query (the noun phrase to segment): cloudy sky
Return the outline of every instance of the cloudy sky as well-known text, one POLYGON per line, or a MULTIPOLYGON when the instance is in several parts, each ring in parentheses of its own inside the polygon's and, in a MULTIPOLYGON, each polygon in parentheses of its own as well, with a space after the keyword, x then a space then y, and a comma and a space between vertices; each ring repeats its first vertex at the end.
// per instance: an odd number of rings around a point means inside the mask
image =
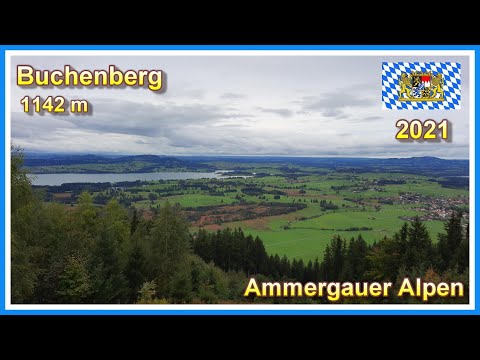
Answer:
POLYGON ((45 152, 181 155, 257 155, 390 157, 435 156, 443 158, 468 158, 469 137, 468 114, 469 99, 468 82, 468 57, 451 57, 303 56, 87 56, 70 57, 60 56, 25 57, 14 56, 12 60, 11 85, 11 131, 12 141, 28 151, 45 152), (436 111, 402 111, 382 110, 381 97, 381 61, 459 61, 462 67, 462 110, 436 111), (16 86, 16 68, 17 64, 27 64, 39 69, 62 70, 66 63, 78 70, 107 70, 112 63, 122 70, 161 69, 167 74, 166 91, 162 93, 153 92, 145 88, 26 88, 16 86), (394 139, 397 129, 394 125, 399 118, 425 120, 429 118, 439 121, 445 118, 452 122, 452 142, 402 143, 394 139), (93 108, 92 115, 25 115, 20 100, 24 95, 45 97, 61 95, 68 99, 87 99, 93 108))

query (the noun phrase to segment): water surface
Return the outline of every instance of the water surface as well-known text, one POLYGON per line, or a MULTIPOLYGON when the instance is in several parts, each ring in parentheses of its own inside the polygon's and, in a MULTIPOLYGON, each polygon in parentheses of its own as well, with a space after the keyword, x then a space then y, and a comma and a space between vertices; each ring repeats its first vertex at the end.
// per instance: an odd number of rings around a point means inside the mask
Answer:
POLYGON ((215 172, 165 172, 143 173, 119 173, 97 174, 64 173, 48 174, 33 174, 28 176, 32 179, 32 185, 43 186, 58 186, 65 183, 92 183, 111 182, 111 183, 127 181, 134 181, 177 180, 197 179, 206 178, 210 179, 217 178, 219 179, 233 177, 223 174, 229 171, 217 171, 215 172))

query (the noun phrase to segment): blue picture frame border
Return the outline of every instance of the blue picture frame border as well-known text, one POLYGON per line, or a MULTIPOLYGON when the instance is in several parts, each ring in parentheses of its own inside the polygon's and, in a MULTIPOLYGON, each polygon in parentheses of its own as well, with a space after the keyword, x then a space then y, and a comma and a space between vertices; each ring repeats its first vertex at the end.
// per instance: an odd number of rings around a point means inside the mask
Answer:
MULTIPOLYGON (((475 105, 474 122, 480 95, 480 91, 477 91, 476 85, 480 83, 480 45, 474 45, 0 45, 0 92, 0 113, 4 123, 1 129, 1 147, 0 166, 1 170, 0 187, 5 188, 5 114, 6 70, 5 66, 6 56, 6 51, 11 50, 233 50, 373 50, 467 50, 474 51, 475 73, 475 105)), ((264 310, 223 310, 219 309, 205 310, 146 310, 142 309, 136 310, 5 310, 5 191, 1 191, 0 196, 0 223, 2 230, 0 249, 0 315, 480 315, 480 289, 479 282, 480 276, 479 265, 475 269, 475 302, 473 310, 419 310, 415 309, 395 310, 279 310, 272 309, 264 310)), ((478 182, 478 173, 477 160, 480 152, 475 147, 475 189, 478 182)), ((480 246, 475 246, 475 259, 479 259, 480 251, 480 246)), ((475 126, 475 139, 480 136, 480 126, 475 126)), ((475 209, 478 209, 479 200, 475 197, 475 209)), ((479 215, 475 211, 475 225, 479 215)))

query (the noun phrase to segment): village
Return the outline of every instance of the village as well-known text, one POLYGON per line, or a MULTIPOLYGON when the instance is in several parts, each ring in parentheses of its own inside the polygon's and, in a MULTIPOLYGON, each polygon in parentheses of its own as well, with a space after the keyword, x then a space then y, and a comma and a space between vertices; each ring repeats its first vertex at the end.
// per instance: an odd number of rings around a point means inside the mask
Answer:
MULTIPOLYGON (((398 197, 383 198, 383 200, 390 200, 394 204, 408 205, 409 204, 414 205, 410 209, 415 211, 424 212, 426 213, 418 217, 423 221, 436 220, 445 221, 450 217, 453 211, 458 210, 464 210, 463 215, 465 220, 469 220, 469 215, 468 208, 469 200, 468 196, 461 195, 453 197, 434 196, 427 196, 411 193, 400 194, 398 197)), ((401 219, 411 221, 415 217, 411 216, 402 216, 401 219)))

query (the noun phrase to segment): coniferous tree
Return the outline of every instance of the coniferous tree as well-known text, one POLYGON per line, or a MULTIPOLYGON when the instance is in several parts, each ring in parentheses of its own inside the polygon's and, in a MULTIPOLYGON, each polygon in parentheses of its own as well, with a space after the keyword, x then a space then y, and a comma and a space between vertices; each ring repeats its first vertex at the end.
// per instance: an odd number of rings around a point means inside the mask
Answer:
POLYGON ((332 252, 329 245, 327 243, 327 245, 324 252, 324 259, 321 265, 321 269, 322 277, 325 281, 332 281, 333 279, 333 261, 332 252))
POLYGON ((388 281, 392 281, 397 278, 399 269, 401 265, 404 254, 401 253, 399 249, 399 244, 393 239, 385 237, 377 243, 375 243, 367 253, 366 260, 369 263, 363 280, 388 281))
POLYGON ((346 250, 346 254, 345 263, 342 270, 342 278, 347 279, 353 279, 354 275, 354 243, 355 239, 352 237, 349 242, 346 250))
POLYGON ((96 281, 94 287, 96 301, 101 303, 124 302, 128 296, 128 286, 123 271, 125 267, 127 259, 127 255, 128 241, 130 234, 129 224, 126 210, 118 204, 116 200, 112 199, 107 204, 99 215, 94 256, 92 262, 94 277, 96 281))
POLYGON ((69 256, 67 259, 65 268, 59 278, 59 281, 56 292, 59 302, 64 303, 83 303, 89 296, 91 292, 91 286, 90 277, 84 260, 75 256, 69 256))
POLYGON ((310 259, 305 269, 304 276, 302 280, 304 282, 310 281, 314 281, 313 263, 310 259))
POLYGON ((469 265, 469 242, 468 231, 466 235, 463 239, 462 239, 457 249, 456 250, 452 259, 452 265, 450 266, 457 267, 459 272, 459 273, 463 273, 468 269, 469 265))
POLYGON ((139 223, 138 214, 138 213, 135 207, 133 209, 133 213, 130 227, 130 231, 132 235, 134 234, 136 230, 139 223))
POLYGON ((343 269, 342 278, 350 281, 354 281, 361 280, 363 276, 366 269, 366 263, 368 247, 363 237, 359 234, 356 239, 352 237, 350 241, 346 252, 345 263, 343 269))
POLYGON ((181 268, 187 266, 187 256, 191 251, 189 241, 188 224, 185 219, 180 213, 180 209, 176 206, 172 206, 167 202, 163 207, 154 223, 154 226, 151 232, 151 246, 149 256, 149 262, 150 270, 156 281, 158 294, 162 297, 167 297, 173 289, 172 279, 172 275, 181 268))
POLYGON ((332 272, 331 277, 332 275, 333 280, 337 281, 341 280, 341 275, 343 270, 344 262, 345 264, 346 245, 345 241, 341 239, 338 235, 333 238, 331 243, 332 253, 332 272))
POLYGON ((281 259, 279 269, 280 267, 279 276, 282 277, 289 278, 292 274, 292 267, 290 262, 286 256, 285 254, 281 259))
POLYGON ((407 246, 403 260, 403 263, 409 268, 417 267, 426 270, 431 265, 433 254, 433 248, 430 236, 424 224, 420 220, 417 215, 411 223, 408 232, 407 246))
POLYGON ((134 245, 129 255, 125 270, 125 276, 128 283, 129 297, 129 302, 134 302, 142 285, 146 282, 147 278, 146 259, 143 253, 142 248, 138 245, 134 245))
POLYGON ((35 263, 38 258, 36 254, 38 246, 37 222, 39 218, 38 215, 36 200, 32 191, 31 182, 26 173, 22 168, 23 162, 23 151, 18 147, 12 144, 11 149, 11 250, 11 281, 12 285, 11 289, 12 299, 12 303, 21 303, 27 301, 33 295, 37 282, 37 278, 41 271, 35 263))
POLYGON ((316 257, 313 266, 313 276, 312 281, 317 282, 321 280, 322 278, 320 263, 318 259, 318 257, 316 257))
POLYGON ((397 244, 397 249, 399 253, 403 254, 406 252, 408 244, 408 229, 409 227, 407 222, 405 222, 402 226, 400 230, 394 234, 394 239, 397 244))
POLYGON ((261 273, 266 274, 268 273, 267 264, 267 254, 263 243, 258 236, 255 238, 254 245, 254 254, 255 258, 254 263, 256 265, 254 273, 261 273))
MULTIPOLYGON (((439 238, 437 247, 440 258, 439 268, 443 271, 450 267, 453 267, 459 260, 463 263, 462 267, 465 268, 464 261, 459 259, 463 258, 458 251, 463 239, 464 239, 462 225, 462 212, 454 212, 444 226, 445 230, 445 234, 439 234, 439 238)), ((463 244, 462 248, 464 248, 463 244)))

